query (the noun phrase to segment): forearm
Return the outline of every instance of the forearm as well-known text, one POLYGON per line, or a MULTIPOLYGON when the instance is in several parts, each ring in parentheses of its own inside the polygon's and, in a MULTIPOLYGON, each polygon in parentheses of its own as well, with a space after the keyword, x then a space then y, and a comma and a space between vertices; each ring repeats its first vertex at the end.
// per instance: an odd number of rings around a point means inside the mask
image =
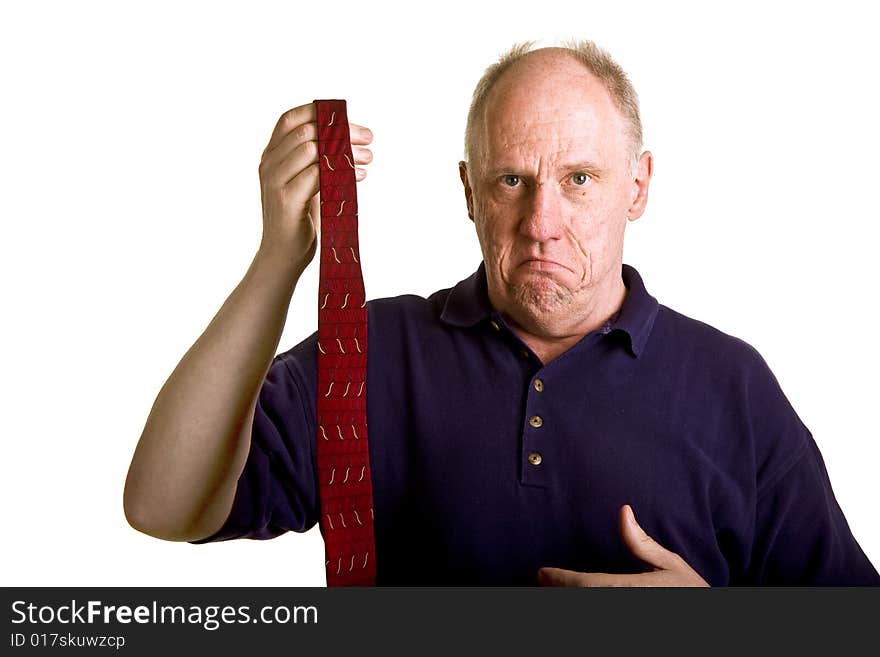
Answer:
POLYGON ((260 248, 244 277, 197 340, 184 356, 158 394, 134 454, 126 482, 124 498, 125 513, 133 527, 150 535, 170 540, 195 540, 216 532, 228 514, 249 448, 254 409, 261 384, 276 352, 285 322, 292 294, 302 268, 281 253, 260 248))

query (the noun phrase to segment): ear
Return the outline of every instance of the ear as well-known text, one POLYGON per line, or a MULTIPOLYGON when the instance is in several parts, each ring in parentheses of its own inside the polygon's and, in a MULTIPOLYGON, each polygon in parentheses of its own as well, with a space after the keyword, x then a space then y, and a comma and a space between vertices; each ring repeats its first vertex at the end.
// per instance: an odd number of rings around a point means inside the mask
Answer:
POLYGON ((653 157, 650 151, 644 151, 640 157, 636 169, 636 173, 632 183, 632 202, 628 209, 627 217, 630 221, 634 221, 640 217, 644 212, 648 198, 648 192, 650 180, 653 173, 653 157))
POLYGON ((466 201, 468 215, 471 221, 474 221, 473 206, 473 200, 472 191, 468 177, 467 162, 463 161, 459 161, 459 171, 464 190, 466 201))

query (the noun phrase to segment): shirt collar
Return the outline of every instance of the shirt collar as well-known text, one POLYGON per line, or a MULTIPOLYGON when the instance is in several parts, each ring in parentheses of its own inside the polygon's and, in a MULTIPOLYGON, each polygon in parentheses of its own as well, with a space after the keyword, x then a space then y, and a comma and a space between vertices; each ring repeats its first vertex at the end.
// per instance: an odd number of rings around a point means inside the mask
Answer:
MULTIPOLYGON (((640 275, 635 268, 624 263, 622 267, 622 277, 628 293, 608 332, 613 333, 619 330, 628 336, 630 350, 637 358, 643 351, 654 323, 659 307, 657 300, 647 291, 640 275)), ((481 321, 492 318, 498 314, 489 301, 484 262, 481 262, 476 272, 453 287, 447 298, 440 316, 441 321, 453 326, 464 327, 474 326, 481 321)))

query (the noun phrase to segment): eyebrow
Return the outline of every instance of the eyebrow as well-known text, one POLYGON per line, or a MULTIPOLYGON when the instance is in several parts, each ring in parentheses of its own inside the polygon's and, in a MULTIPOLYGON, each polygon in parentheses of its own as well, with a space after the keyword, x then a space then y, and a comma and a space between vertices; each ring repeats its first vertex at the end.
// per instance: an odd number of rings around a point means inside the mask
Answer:
POLYGON ((604 169, 598 164, 588 160, 587 160, 563 164, 561 168, 568 171, 583 171, 589 173, 593 173, 597 175, 601 175, 604 174, 604 169))
MULTIPOLYGON (((583 160, 562 164, 560 167, 561 170, 573 172, 581 171, 588 173, 597 177, 601 177, 605 172, 604 168, 594 162, 587 160, 583 160)), ((495 176, 507 173, 511 174, 520 175, 521 169, 515 166, 501 166, 490 169, 488 175, 495 176)))

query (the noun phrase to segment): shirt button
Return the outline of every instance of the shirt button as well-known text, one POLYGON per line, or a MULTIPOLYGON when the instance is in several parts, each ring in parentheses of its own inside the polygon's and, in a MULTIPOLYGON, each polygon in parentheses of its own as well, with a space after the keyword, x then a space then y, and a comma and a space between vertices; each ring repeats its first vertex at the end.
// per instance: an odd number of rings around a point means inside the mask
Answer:
POLYGON ((532 465, 536 466, 541 464, 542 460, 542 456, 538 452, 533 452, 528 455, 528 460, 532 465))
POLYGON ((492 320, 490 323, 491 326, 494 331, 500 331, 500 327, 498 323, 496 321, 492 320))
POLYGON ((537 415, 533 415, 529 420, 530 425, 533 427, 538 428, 542 426, 543 422, 542 418, 537 415))
POLYGON ((530 358, 530 354, 528 350, 524 349, 520 350, 520 355, 523 359, 527 359, 526 360, 530 358))
POLYGON ((538 378, 534 380, 533 386, 536 391, 541 392, 544 390, 544 385, 542 380, 538 378))

